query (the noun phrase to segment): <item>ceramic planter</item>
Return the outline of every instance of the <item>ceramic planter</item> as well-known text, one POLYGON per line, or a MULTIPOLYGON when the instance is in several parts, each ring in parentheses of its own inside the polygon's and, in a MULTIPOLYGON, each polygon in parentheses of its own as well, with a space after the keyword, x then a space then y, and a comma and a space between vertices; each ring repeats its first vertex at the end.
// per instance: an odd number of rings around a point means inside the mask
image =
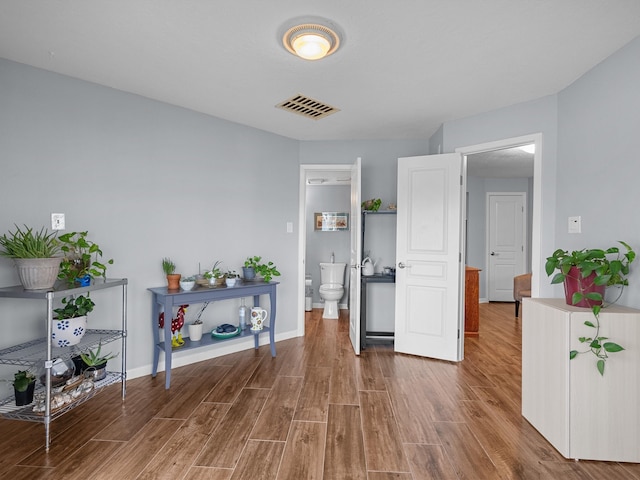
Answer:
POLYGON ((55 319, 53 321, 52 336, 52 345, 55 347, 66 347, 78 344, 86 332, 87 326, 87 315, 61 320, 55 319))
POLYGON ((585 298, 576 304, 572 303, 573 294, 577 292, 581 292, 585 294, 590 293, 599 293, 604 297, 606 285, 595 285, 594 280, 596 276, 595 271, 587 277, 583 278, 579 268, 574 266, 570 270, 564 281, 565 295, 566 304, 578 307, 589 308, 597 305, 601 305, 602 302, 585 298))
POLYGON ((195 342, 200 341, 203 335, 203 324, 201 323, 199 324, 189 324, 188 327, 189 337, 192 342, 195 342))
POLYGON ((24 288, 28 290, 49 289, 53 287, 57 278, 61 259, 56 257, 51 258, 14 258, 14 263, 16 266, 20 280, 24 288))

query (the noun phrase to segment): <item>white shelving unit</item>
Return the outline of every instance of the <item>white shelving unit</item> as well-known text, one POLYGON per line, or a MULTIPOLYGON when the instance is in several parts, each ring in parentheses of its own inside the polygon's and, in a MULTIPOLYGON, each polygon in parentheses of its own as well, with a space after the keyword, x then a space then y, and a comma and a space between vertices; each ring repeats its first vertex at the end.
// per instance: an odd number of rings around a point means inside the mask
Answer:
MULTIPOLYGON (((127 279, 97 279, 92 286, 68 289, 65 285, 55 287, 51 290, 26 290, 21 286, 0 288, 0 298, 7 298, 31 300, 44 300, 46 304, 46 336, 0 350, 0 364, 14 365, 37 370, 44 364, 46 375, 46 386, 39 385, 40 381, 36 380, 38 389, 45 394, 45 411, 41 413, 33 412, 33 404, 20 407, 15 406, 14 396, 0 400, 0 415, 5 418, 45 423, 45 447, 48 451, 50 444, 50 422, 93 397, 108 385, 120 382, 122 387, 122 400, 126 394, 126 343, 127 321, 127 279), (88 329, 78 346, 55 348, 51 341, 54 301, 71 295, 79 295, 94 291, 118 287, 122 287, 122 315, 121 328, 114 330, 88 329), (121 340, 120 371, 110 371, 105 379, 96 382, 93 389, 55 411, 51 409, 52 390, 51 385, 51 364, 55 358, 71 358, 76 351, 97 347, 99 343, 104 344, 121 340)), ((116 360, 111 360, 109 365, 118 364, 116 360)))

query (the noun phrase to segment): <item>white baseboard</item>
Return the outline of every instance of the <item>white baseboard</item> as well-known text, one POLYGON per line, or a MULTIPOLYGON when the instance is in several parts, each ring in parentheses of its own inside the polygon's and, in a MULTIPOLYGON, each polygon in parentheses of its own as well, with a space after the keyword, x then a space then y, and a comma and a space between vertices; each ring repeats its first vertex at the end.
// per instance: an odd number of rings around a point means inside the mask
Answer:
MULTIPOLYGON (((254 348, 254 339, 251 337, 243 337, 236 340, 232 340, 226 341, 222 344, 205 348, 188 350, 183 353, 178 350, 173 352, 172 357, 172 368, 175 368, 245 350, 254 348)), ((132 379, 141 377, 151 375, 152 371, 152 364, 147 364, 127 371, 127 379, 132 379)), ((275 335, 275 341, 278 342, 299 336, 295 330, 293 331, 285 332, 275 335)), ((269 335, 260 335, 259 345, 269 345, 269 335)), ((158 368, 158 372, 165 371, 164 356, 161 352, 158 368)), ((277 344, 276 346, 276 356, 277 354, 277 344)))

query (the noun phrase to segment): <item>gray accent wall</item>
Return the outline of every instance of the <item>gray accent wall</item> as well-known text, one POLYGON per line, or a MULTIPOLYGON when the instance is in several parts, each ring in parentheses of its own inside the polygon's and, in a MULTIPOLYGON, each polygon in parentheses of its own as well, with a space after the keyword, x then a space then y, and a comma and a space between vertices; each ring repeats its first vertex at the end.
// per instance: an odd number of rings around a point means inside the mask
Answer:
MULTIPOLYGON (((277 334, 283 339, 297 334, 298 167, 298 142, 290 139, 138 96, 0 59, 0 156, 3 170, 0 179, 0 230, 4 233, 15 225, 50 226, 50 213, 65 212, 67 231, 89 230, 89 237, 101 246, 106 257, 115 259, 108 276, 129 278, 129 299, 128 366, 135 374, 149 373, 153 353, 150 295, 146 288, 166 285, 160 259, 168 255, 176 262, 178 272, 189 276, 221 259, 225 267, 239 269, 246 256, 258 255, 275 262, 282 275, 278 289, 277 334), (294 233, 286 233, 287 222, 294 223, 294 233)), ((46 306, 4 300, 0 304, 0 316, 11 319, 13 333, 1 336, 0 348, 40 333, 46 306)), ((119 320, 118 297, 95 292, 96 308, 89 318, 89 328, 119 320)), ((210 304, 203 317, 206 329, 237 319, 238 299, 210 304)), ((6 286, 20 283, 10 260, 0 257, 0 285, 6 286)), ((187 320, 197 313, 196 305, 187 310, 187 320)), ((185 354, 175 354, 178 366, 185 354)), ((221 352, 209 351, 208 356, 217 356, 221 352)), ((249 338, 244 349, 253 344, 249 338)))
MULTIPOLYGON (((558 145, 556 227, 556 246, 563 249, 604 248, 616 245, 619 239, 632 245, 636 252, 640 252, 640 221, 638 211, 640 204, 640 157, 637 143, 640 129, 640 36, 558 94, 558 145), (567 233, 567 217, 582 216, 582 234, 567 233)), ((640 258, 632 266, 629 286, 620 300, 620 304, 640 308, 640 258)))

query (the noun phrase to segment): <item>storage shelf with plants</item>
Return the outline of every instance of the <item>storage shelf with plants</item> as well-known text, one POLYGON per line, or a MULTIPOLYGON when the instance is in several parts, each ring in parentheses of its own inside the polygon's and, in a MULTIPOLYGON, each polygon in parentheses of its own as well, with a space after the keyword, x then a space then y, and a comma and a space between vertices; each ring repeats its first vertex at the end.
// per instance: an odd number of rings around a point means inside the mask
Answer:
MULTIPOLYGON (((15 394, 0 400, 0 415, 6 418, 39 422, 45 424, 45 449, 49 449, 51 421, 91 398, 108 385, 120 382, 124 401, 126 386, 126 324, 127 278, 115 279, 106 277, 107 266, 113 264, 113 260, 102 260, 102 249, 88 238, 88 232, 72 232, 58 236, 43 229, 37 230, 27 226, 20 228, 16 226, 13 232, 0 236, 0 255, 15 259, 21 284, 0 288, 0 299, 39 300, 43 308, 38 317, 46 321, 34 321, 34 334, 31 340, 7 347, 6 338, 0 350, 0 364, 14 367, 13 376, 28 370, 35 378, 34 396, 26 405, 21 405, 15 394), (117 328, 89 328, 114 326, 88 316, 104 298, 114 294, 96 293, 113 287, 121 287, 121 318, 117 328), (106 366, 96 365, 99 359, 115 357, 100 352, 101 346, 114 341, 115 353, 121 357, 119 361, 113 360, 108 373, 106 366), (39 272, 39 265, 23 267, 18 260, 48 258, 52 263, 39 272), (82 358, 81 353, 93 364, 87 368, 90 374, 83 373, 72 359, 82 358)), ((10 367, 2 367, 4 380, 10 367)), ((16 377, 15 383, 22 384, 16 377)))

